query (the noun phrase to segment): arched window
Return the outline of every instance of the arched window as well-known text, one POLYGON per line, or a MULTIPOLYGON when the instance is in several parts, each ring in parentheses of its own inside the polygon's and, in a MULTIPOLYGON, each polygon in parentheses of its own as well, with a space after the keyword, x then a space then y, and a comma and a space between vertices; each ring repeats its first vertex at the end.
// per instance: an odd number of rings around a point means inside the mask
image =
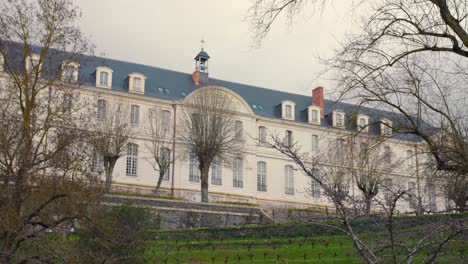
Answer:
POLYGON ((113 71, 109 67, 101 66, 96 69, 96 85, 97 87, 106 88, 111 88, 112 86, 112 75, 113 71))
POLYGON ((138 149, 138 145, 136 144, 131 143, 127 144, 127 154, 126 171, 126 175, 131 176, 136 176, 137 174, 137 167, 138 149))
POLYGON ((287 194, 294 195, 294 170, 293 166, 289 165, 286 165, 285 168, 285 193, 287 194))
POLYGON ((233 187, 243 188, 243 162, 241 158, 235 158, 233 162, 233 187))
POLYGON ((145 89, 145 84, 146 76, 140 73, 138 73, 134 72, 136 73, 131 73, 128 78, 129 84, 129 92, 140 93, 144 93, 145 89))
POLYGON ((343 128, 344 128, 345 124, 345 117, 344 113, 337 111, 335 111, 334 114, 334 118, 335 124, 334 122, 334 127, 343 128))
POLYGON ((222 185, 222 162, 221 158, 217 157, 215 157, 212 162, 211 167, 211 174, 212 172, 211 183, 213 185, 222 185))
POLYGON ((189 181, 192 182, 198 182, 200 181, 200 177, 199 162, 198 158, 196 154, 192 152, 191 154, 190 152, 189 163, 189 181))
POLYGON ((257 162, 257 190, 260 191, 265 192, 267 191, 266 174, 266 162, 262 161, 258 161, 260 162, 257 162))

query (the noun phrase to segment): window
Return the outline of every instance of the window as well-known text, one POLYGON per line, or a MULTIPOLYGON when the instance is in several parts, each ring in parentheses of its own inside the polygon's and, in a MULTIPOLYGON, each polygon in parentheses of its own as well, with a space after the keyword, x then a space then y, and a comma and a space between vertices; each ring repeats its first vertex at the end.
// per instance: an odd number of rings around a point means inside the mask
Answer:
POLYGON ((144 93, 145 87, 145 82, 146 76, 140 73, 135 73, 137 72, 133 73, 132 73, 128 76, 129 92, 142 93, 144 93))
POLYGON ((290 105, 286 105, 285 108, 285 117, 288 118, 292 118, 292 106, 290 105))
POLYGON ((262 126, 260 126, 258 131, 258 135, 259 143, 261 144, 266 143, 266 139, 267 135, 266 132, 266 128, 262 126))
POLYGON ((96 151, 94 151, 93 154, 91 164, 91 171, 94 172, 101 173, 103 170, 104 165, 103 163, 103 159, 101 155, 96 151))
POLYGON ((407 164, 409 168, 412 168, 414 163, 413 162, 414 158, 413 155, 413 151, 411 150, 407 150, 407 164))
POLYGON ((235 138, 238 139, 242 139, 243 133, 243 123, 240 121, 235 121, 235 138))
POLYGON ((312 135, 312 153, 317 154, 319 151, 319 140, 318 135, 312 135))
POLYGON ((140 107, 137 105, 131 105, 131 112, 130 121, 132 126, 138 126, 139 122, 139 115, 140 107))
POLYGON ((293 166, 289 165, 286 165, 285 168, 285 193, 290 195, 294 195, 294 171, 293 166))
POLYGON ((337 154, 344 154, 345 142, 345 140, 340 138, 336 139, 336 148, 337 154))
POLYGON ((392 153, 391 148, 388 146, 384 146, 384 160, 389 163, 391 163, 392 153))
POLYGON ((293 140, 292 131, 288 130, 286 130, 286 134, 285 143, 286 146, 292 146, 293 142, 293 140))
POLYGON ((390 206, 392 202, 393 197, 392 195, 393 183, 392 179, 384 179, 382 183, 383 185, 383 193, 385 201, 387 206, 390 206))
POLYGON ((313 179, 311 181, 311 193, 312 197, 316 198, 320 198, 321 194, 321 191, 319 183, 313 179))
POLYGON ((189 162, 189 181, 198 183, 200 181, 200 177, 199 162, 197 155, 194 153, 190 153, 189 162))
POLYGON ((99 84, 102 86, 109 86, 109 73, 107 72, 100 72, 100 80, 99 84))
POLYGON ((138 149, 138 145, 136 144, 131 143, 127 144, 127 152, 126 171, 126 175, 129 176, 136 176, 137 174, 137 165, 138 149))
MULTIPOLYGON (((295 109, 295 103, 291 101, 287 100, 285 101, 283 101, 281 105, 281 110, 282 118, 292 120, 296 119, 295 118, 295 112, 294 107, 295 109)), ((263 107, 261 108, 258 104, 257 107, 258 109, 262 109, 263 107)))
POLYGON ((266 175, 266 162, 262 161, 258 161, 260 162, 257 162, 257 191, 267 192, 266 175))
POLYGON ((96 68, 96 85, 97 87, 106 88, 111 88, 112 86, 112 69, 109 68, 104 66, 103 66, 96 68))
POLYGON ((312 110, 311 113, 311 121, 314 123, 318 123, 319 120, 318 119, 319 114, 318 116, 318 110, 312 110))
POLYGON ((409 208, 412 209, 416 209, 417 207, 416 187, 416 183, 414 182, 408 182, 409 201, 409 208))
POLYGON ((368 117, 363 115, 359 115, 358 118, 358 130, 364 132, 368 132, 368 117))
POLYGON ((215 157, 212 162, 211 167, 212 176, 211 179, 211 184, 214 185, 222 185, 222 159, 218 157, 215 157))
POLYGON ((243 162, 241 158, 235 158, 233 164, 233 187, 243 188, 243 162))
POLYGON ((339 112, 335 112, 335 127, 343 128, 345 124, 343 123, 345 122, 344 119, 344 113, 339 112))
POLYGON ((26 67, 28 72, 30 73, 34 71, 39 72, 40 74, 41 66, 40 64, 39 66, 39 60, 40 56, 36 54, 32 54, 26 58, 26 67))
POLYGON ((392 123, 391 121, 387 119, 383 119, 381 122, 381 134, 384 135, 391 135, 392 133, 392 123))
POLYGON ((318 124, 319 126, 321 122, 320 118, 321 118, 320 114, 321 112, 320 107, 312 105, 308 107, 308 122, 314 124, 318 124))
POLYGON ((65 114, 71 114, 72 106, 72 95, 70 94, 65 94, 63 95, 62 112, 65 114))
POLYGON ((62 80, 66 82, 76 82, 78 78, 78 72, 79 64, 75 63, 77 62, 68 61, 64 61, 62 64, 62 80))
POLYGON ((106 114, 107 108, 107 104, 105 99, 99 99, 97 103, 97 119, 103 121, 101 120, 105 120, 107 113, 106 114))
POLYGON ((170 128, 171 119, 171 115, 170 111, 164 110, 162 112, 162 123, 163 127, 165 130, 169 130, 170 128))
POLYGON ((165 167, 166 165, 166 170, 163 176, 163 180, 169 181, 168 180, 170 179, 170 159, 171 161, 170 154, 171 153, 170 149, 166 148, 161 148, 161 158, 163 162, 162 163, 165 167))

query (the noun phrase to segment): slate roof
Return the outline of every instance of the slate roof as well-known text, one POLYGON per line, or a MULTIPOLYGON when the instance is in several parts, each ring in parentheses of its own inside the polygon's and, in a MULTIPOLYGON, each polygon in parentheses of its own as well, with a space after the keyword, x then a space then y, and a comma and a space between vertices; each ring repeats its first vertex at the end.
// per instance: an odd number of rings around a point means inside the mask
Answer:
MULTIPOLYGON (((182 99, 191 92, 198 88, 194 83, 192 74, 184 73, 166 69, 116 60, 92 56, 82 56, 80 59, 79 79, 84 85, 95 86, 96 68, 102 66, 107 66, 113 70, 112 83, 112 91, 128 93, 128 77, 130 73, 138 72, 145 75, 147 78, 145 82, 145 94, 140 96, 146 96, 176 101, 182 99)), ((281 102, 285 100, 293 101, 296 105, 295 110, 296 122, 308 124, 307 111, 312 102, 311 96, 307 96, 233 82, 211 78, 206 85, 215 85, 224 87, 229 89, 241 96, 250 106, 255 114, 261 116, 269 118, 281 118, 281 114, 277 109, 281 102)), ((337 110, 345 111, 347 119, 357 111, 357 106, 350 104, 341 102, 337 102, 325 99, 325 115, 322 119, 320 127, 332 127, 332 111, 337 110)), ((387 117, 393 121, 402 119, 402 116, 392 113, 366 107, 360 107, 358 113, 368 115, 370 124, 387 117)), ((420 141, 420 138, 414 135, 406 134, 393 135, 393 138, 410 141, 420 141)), ((375 124, 369 126, 369 132, 375 134, 380 134, 380 124, 375 124)), ((48 62, 49 68, 60 69, 61 62, 53 61, 48 62)), ((355 129, 351 123, 356 123, 347 121, 347 129, 355 129)), ((18 53, 12 52, 17 57, 18 53)), ((309 124, 311 126, 316 126, 318 125, 309 124)))

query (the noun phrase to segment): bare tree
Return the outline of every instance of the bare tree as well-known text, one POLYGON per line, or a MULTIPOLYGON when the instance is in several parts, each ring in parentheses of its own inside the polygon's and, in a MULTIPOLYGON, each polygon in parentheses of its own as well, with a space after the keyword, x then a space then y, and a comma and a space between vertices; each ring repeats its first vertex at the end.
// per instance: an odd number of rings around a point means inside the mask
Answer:
MULTIPOLYGON (((93 127, 89 133, 89 137, 88 141, 93 147, 95 152, 94 159, 102 159, 102 164, 104 168, 105 176, 105 192, 111 192, 112 184, 113 171, 117 160, 126 154, 128 141, 132 134, 132 129, 130 125, 130 111, 128 111, 128 106, 123 104, 122 102, 116 102, 112 103, 105 99, 101 98, 97 101, 97 109, 93 127)), ((99 162, 93 161, 95 165, 99 166, 99 162)))
MULTIPOLYGON (((328 214, 327 221, 323 221, 323 216, 311 220, 316 224, 341 231, 350 238, 361 259, 365 263, 399 263, 403 262, 412 263, 417 256, 424 259, 428 263, 433 263, 446 254, 445 249, 449 243, 457 243, 457 238, 464 239, 468 230, 468 226, 463 218, 453 218, 436 219, 419 228, 426 230, 419 233, 406 229, 401 226, 397 217, 399 213, 398 207, 400 203, 406 201, 409 196, 409 191, 403 181, 391 175, 379 175, 375 188, 383 191, 368 197, 375 206, 376 215, 368 220, 374 220, 374 226, 385 232, 370 238, 362 238, 356 230, 356 223, 360 218, 368 216, 367 206, 363 206, 362 198, 354 195, 352 191, 355 186, 356 174, 359 169, 364 170, 363 175, 367 176, 369 168, 366 161, 363 168, 359 168, 355 161, 352 142, 341 138, 334 138, 323 152, 318 155, 302 152, 298 142, 288 143, 282 136, 274 135, 267 144, 272 148, 277 150, 293 161, 306 176, 310 177, 312 181, 320 186, 325 196, 336 208, 336 214, 328 214), (407 237, 418 238, 415 242, 407 237), (422 253, 427 251, 431 253, 422 253)), ((366 178, 360 182, 367 182, 366 178)), ((368 191, 367 187, 363 190, 368 191)))
POLYGON ((38 245, 46 230, 62 229, 75 219, 83 218, 90 206, 99 201, 100 187, 97 180, 86 172, 86 158, 82 132, 87 121, 86 116, 76 113, 83 108, 78 94, 79 82, 69 67, 82 63, 80 53, 92 51, 75 23, 81 14, 71 1, 59 0, 21 1, 0 1, 0 54, 4 72, 0 73, 0 243, 0 263, 25 263, 31 261, 40 262, 44 256, 39 251, 21 250, 27 247, 38 245))
MULTIPOLYGON (((397 133, 412 135, 426 143, 428 152, 434 160, 438 171, 447 171, 446 176, 451 175, 459 179, 447 179, 446 183, 466 182, 468 158, 467 153, 467 91, 465 85, 467 81, 468 35, 467 30, 468 2, 461 0, 429 0, 417 1, 391 0, 356 1, 352 7, 357 8, 362 7, 363 20, 361 33, 346 40, 333 58, 325 61, 337 81, 339 98, 352 101, 359 105, 368 105, 395 113, 399 120, 391 128, 397 133)), ((291 19, 305 8, 306 4, 321 8, 332 1, 303 0, 281 1, 257 0, 249 11, 250 21, 256 35, 261 41, 268 32, 276 18, 283 14, 291 19)), ((462 199, 457 202, 459 208, 466 208, 466 200, 462 199)), ((459 191, 457 197, 467 196, 465 192, 459 191)))
POLYGON ((170 113, 169 111, 165 111, 159 108, 153 107, 148 113, 148 120, 146 124, 146 128, 149 139, 146 147, 151 156, 146 159, 154 169, 154 171, 158 173, 156 179, 156 186, 154 190, 154 194, 158 194, 160 189, 161 184, 164 179, 169 180, 170 165, 175 161, 170 156, 171 152, 170 148, 171 138, 171 126, 170 113))
POLYGON ((211 164, 216 157, 229 161, 233 156, 241 154, 243 142, 239 134, 236 135, 235 120, 235 108, 228 93, 217 87, 206 87, 198 89, 188 98, 185 104, 179 131, 179 137, 185 146, 187 151, 198 158, 199 168, 201 175, 201 198, 202 202, 209 202, 208 185, 209 171, 211 164))

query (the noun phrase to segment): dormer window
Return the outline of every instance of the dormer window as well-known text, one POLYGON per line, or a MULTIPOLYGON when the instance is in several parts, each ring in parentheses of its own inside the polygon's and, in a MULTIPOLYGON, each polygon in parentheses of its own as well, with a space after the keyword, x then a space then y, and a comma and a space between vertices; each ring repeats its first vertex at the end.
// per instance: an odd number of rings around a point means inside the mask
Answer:
POLYGON ((333 111, 333 126, 339 128, 344 128, 345 126, 345 113, 340 111, 333 111))
POLYGON ((70 61, 66 61, 62 63, 62 80, 68 82, 76 82, 78 79, 78 72, 79 64, 70 61))
POLYGON ((316 124, 320 125, 320 108, 316 106, 309 106, 308 111, 308 119, 309 123, 316 124))
POLYGON ((368 132, 368 116, 364 115, 358 115, 357 124, 358 131, 367 132, 368 132))
POLYGON ((103 67, 98 67, 96 71, 96 87, 107 88, 111 88, 112 86, 112 76, 113 70, 108 67, 101 66, 103 67))
POLYGON ((291 101, 283 101, 282 104, 282 118, 285 119, 294 120, 295 118, 295 103, 291 101))
POLYGON ((145 82, 146 76, 140 73, 133 73, 129 75, 129 91, 131 92, 140 93, 144 93, 145 87, 145 82))
POLYGON ((32 54, 26 58, 26 70, 29 72, 33 72, 31 71, 37 70, 37 72, 40 72, 41 66, 40 64, 39 66, 39 60, 40 56, 37 54, 32 54))
POLYGON ((391 135, 392 133, 392 121, 388 119, 383 119, 381 122, 381 134, 384 135, 391 135))

